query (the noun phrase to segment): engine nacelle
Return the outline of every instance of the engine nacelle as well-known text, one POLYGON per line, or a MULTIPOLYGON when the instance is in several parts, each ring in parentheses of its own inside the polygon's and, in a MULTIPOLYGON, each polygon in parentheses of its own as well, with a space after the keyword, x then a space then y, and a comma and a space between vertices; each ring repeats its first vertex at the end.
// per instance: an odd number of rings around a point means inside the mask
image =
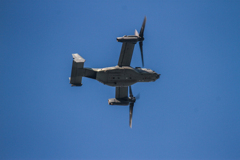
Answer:
POLYGON ((128 42, 137 43, 138 41, 138 37, 136 36, 124 36, 122 37, 117 37, 117 41, 120 42, 128 42))
POLYGON ((118 99, 114 98, 110 98, 112 99, 108 99, 108 104, 111 105, 115 105, 128 106, 129 105, 129 101, 127 100, 118 99))

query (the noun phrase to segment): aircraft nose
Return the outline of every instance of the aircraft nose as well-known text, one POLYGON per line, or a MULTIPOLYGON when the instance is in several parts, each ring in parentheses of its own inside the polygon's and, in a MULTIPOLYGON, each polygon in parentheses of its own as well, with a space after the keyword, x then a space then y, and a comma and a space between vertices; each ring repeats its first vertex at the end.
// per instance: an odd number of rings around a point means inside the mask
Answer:
POLYGON ((159 79, 160 75, 161 74, 156 74, 156 79, 159 79))

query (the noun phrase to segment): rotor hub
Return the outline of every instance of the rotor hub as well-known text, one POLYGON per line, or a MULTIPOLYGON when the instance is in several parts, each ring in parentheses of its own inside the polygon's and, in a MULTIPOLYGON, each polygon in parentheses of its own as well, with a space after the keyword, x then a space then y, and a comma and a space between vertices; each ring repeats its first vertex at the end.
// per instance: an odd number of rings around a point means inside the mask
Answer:
POLYGON ((129 97, 129 102, 133 103, 137 100, 136 99, 135 97, 129 97))

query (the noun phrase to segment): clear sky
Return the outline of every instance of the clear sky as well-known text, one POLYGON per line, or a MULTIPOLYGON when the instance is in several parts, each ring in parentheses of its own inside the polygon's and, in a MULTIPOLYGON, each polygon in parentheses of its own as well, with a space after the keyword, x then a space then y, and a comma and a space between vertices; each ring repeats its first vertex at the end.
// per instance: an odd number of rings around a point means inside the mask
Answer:
MULTIPOLYGON (((217 160, 240 160, 240 32, 240 1, 206 0, 173 1, 169 0, 159 1, 130 1, 126 0, 116 1, 104 1, 43 0, 39 1, 25 0, 0 0, 0 144, 0 160, 31 160, 124 159, 153 159, 178 160, 182 159, 217 160), (134 95, 140 94, 140 98, 135 104, 133 115, 133 129, 128 126, 129 110, 128 106, 108 106, 108 99, 115 97, 115 88, 104 85, 92 79, 83 78, 83 87, 71 87, 68 78, 71 74, 72 60, 72 53, 78 53, 86 60, 85 67, 99 68, 117 65, 122 43, 116 42, 116 37, 127 35, 133 35, 136 28, 139 32, 145 14, 147 18, 145 33, 145 40, 143 44, 145 67, 150 68, 161 74, 160 79, 155 82, 134 84, 132 87, 134 95)), ((141 66, 140 48, 135 46, 131 67, 141 66)))

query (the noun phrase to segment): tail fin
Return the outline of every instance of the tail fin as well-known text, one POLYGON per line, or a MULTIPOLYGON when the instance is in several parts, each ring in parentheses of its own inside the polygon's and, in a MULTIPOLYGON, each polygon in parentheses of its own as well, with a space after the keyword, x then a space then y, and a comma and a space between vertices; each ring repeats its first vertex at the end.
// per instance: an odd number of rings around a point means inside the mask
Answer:
POLYGON ((72 84, 72 86, 82 86, 82 77, 84 73, 82 72, 84 72, 83 68, 85 60, 86 59, 83 59, 80 55, 76 53, 77 54, 72 54, 73 58, 72 68, 71 77, 69 78, 70 80, 70 84, 72 84))

